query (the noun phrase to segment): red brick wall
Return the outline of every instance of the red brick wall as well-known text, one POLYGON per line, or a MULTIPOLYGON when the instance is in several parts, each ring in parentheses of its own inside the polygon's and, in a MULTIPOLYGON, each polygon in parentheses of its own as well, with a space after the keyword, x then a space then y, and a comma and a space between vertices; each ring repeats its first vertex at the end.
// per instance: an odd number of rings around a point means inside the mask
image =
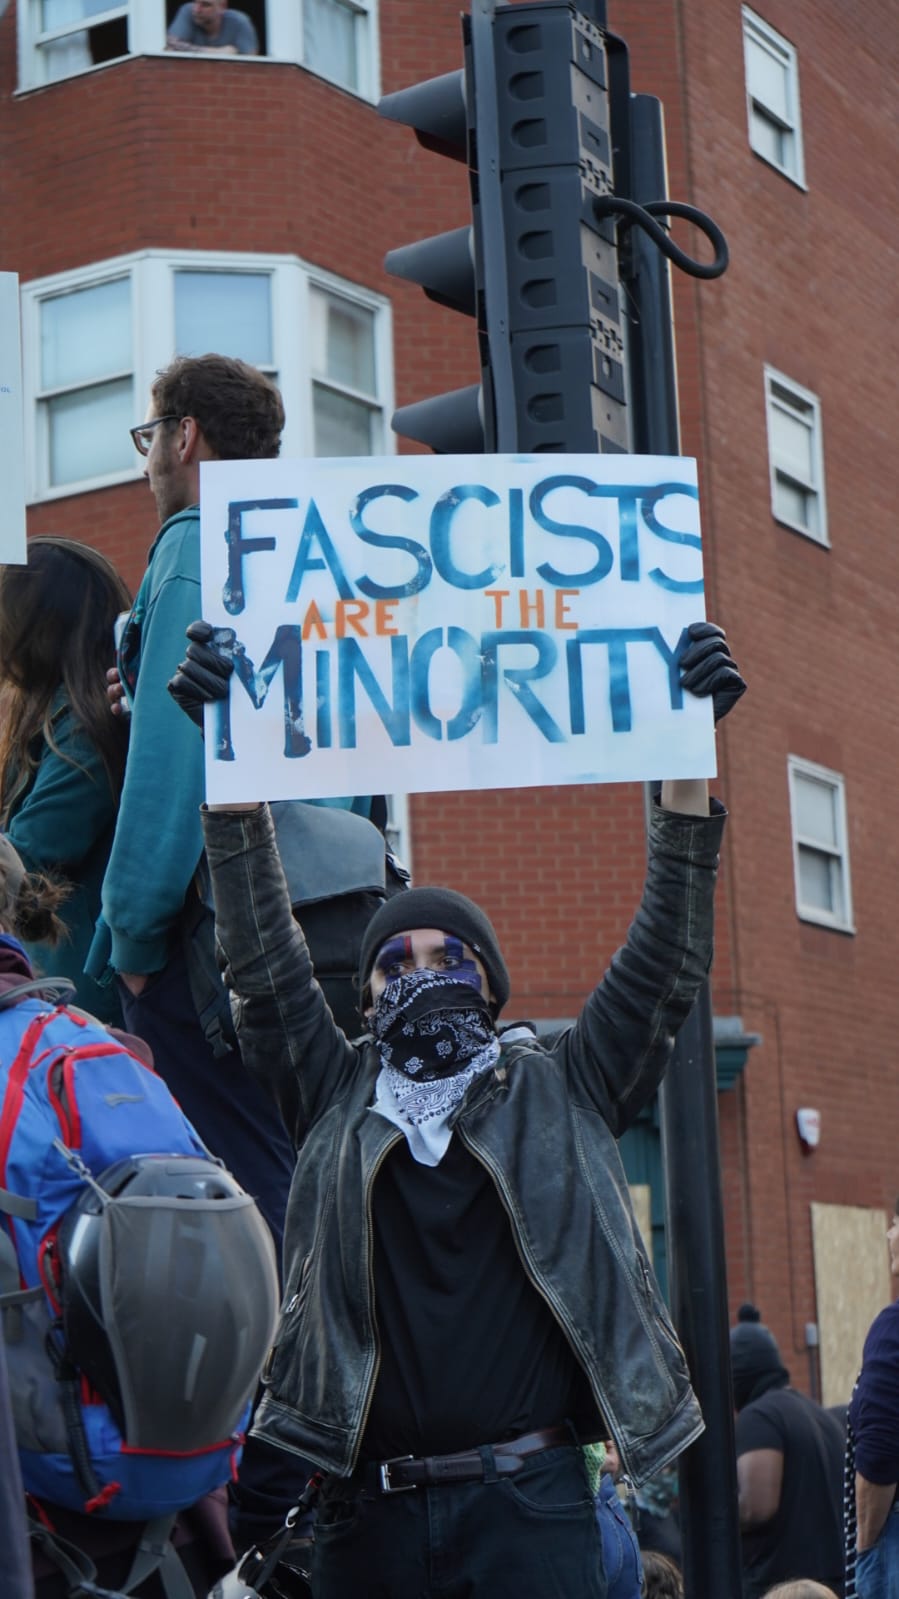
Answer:
MULTIPOLYGON (((732 263, 723 280, 706 284, 674 273, 683 450, 698 456, 710 614, 725 623, 752 691, 719 736, 720 790, 732 809, 723 868, 714 1005, 763 1037, 739 1086, 720 1103, 731 1299, 756 1298, 800 1377, 803 1324, 816 1316, 808 1209, 812 1201, 889 1207, 899 1183, 894 1147, 899 1115, 894 915, 899 845, 890 817, 897 772, 894 599, 899 581, 893 500, 899 225, 893 200, 899 153, 894 102, 899 53, 894 7, 883 0, 848 10, 836 0, 765 0, 757 9, 798 48, 808 190, 798 189, 751 153, 747 135, 740 11, 737 0, 610 0, 609 23, 629 41, 633 87, 665 101, 671 194, 707 208, 727 233, 732 263), (786 763, 788 752, 834 767, 847 776, 855 937, 800 924, 794 908, 786 763), (770 514, 762 371, 767 361, 822 399, 831 548, 827 550, 777 525, 770 514), (794 1131, 794 1111, 804 1102, 822 1110, 822 1146, 804 1157, 794 1131)), ((30 279, 145 246, 291 252, 393 297, 398 404, 474 380, 473 330, 382 272, 387 248, 467 220, 465 171, 419 149, 409 131, 380 121, 372 107, 286 64, 134 60, 14 99, 14 4, 0 21, 0 264, 30 279)), ((644 849, 638 788, 421 796, 411 802, 417 878, 446 880, 484 900, 498 924, 513 974, 513 1010, 537 1016, 570 1015, 621 938, 638 893, 644 849)), ((60 530, 98 542, 134 582, 155 529, 149 494, 137 483, 31 509, 32 531, 60 530)), ((381 0, 385 91, 460 64, 459 0, 381 0)), ((676 240, 708 258, 708 244, 677 223, 676 240)))

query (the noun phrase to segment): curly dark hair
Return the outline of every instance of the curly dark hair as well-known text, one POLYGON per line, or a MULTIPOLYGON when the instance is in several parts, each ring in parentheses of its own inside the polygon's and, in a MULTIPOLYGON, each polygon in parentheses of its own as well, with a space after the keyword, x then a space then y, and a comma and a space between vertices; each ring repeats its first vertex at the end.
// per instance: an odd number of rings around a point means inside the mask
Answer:
POLYGON ((29 942, 44 942, 54 945, 69 935, 67 929, 56 913, 71 891, 69 885, 38 873, 26 871, 20 856, 6 837, 0 835, 0 929, 29 942))
POLYGON ((29 540, 27 565, 0 567, 0 825, 6 825, 9 809, 28 784, 39 761, 41 739, 56 750, 52 705, 59 688, 64 689, 68 708, 94 744, 102 760, 114 798, 121 791, 127 748, 128 723, 109 714, 104 675, 115 659, 113 631, 116 616, 132 605, 129 590, 111 563, 91 546, 49 534, 29 540))
POLYGON ((664 1554, 649 1550, 641 1552, 643 1568, 643 1593, 646 1599, 683 1599, 684 1593, 683 1579, 678 1565, 672 1558, 664 1554))
POLYGON ((224 460, 273 458, 279 455, 284 419, 284 407, 279 390, 263 373, 243 361, 215 354, 208 354, 197 357, 179 356, 158 373, 151 390, 157 416, 194 417, 214 455, 224 460))

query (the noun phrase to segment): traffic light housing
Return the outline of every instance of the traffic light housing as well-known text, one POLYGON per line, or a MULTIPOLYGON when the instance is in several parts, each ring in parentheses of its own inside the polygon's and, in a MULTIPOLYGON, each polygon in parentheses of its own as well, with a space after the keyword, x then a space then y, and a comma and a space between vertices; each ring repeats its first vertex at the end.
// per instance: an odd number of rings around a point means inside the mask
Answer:
POLYGON ((481 375, 481 384, 406 406, 395 415, 394 428, 442 453, 481 451, 624 451, 629 447, 624 340, 613 217, 596 218, 594 198, 627 191, 629 147, 627 54, 624 45, 567 0, 519 5, 473 0, 471 15, 462 16, 464 63, 462 70, 400 91, 381 100, 380 114, 414 128, 422 145, 468 164, 472 225, 390 251, 387 270, 419 284, 432 299, 475 318, 481 375))

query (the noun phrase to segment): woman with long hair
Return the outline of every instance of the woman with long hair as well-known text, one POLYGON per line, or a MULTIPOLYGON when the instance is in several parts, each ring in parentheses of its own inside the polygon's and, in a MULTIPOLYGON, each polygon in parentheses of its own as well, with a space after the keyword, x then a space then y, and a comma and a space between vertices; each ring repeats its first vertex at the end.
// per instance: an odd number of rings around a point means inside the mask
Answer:
POLYGON ((106 672, 115 660, 114 625, 118 614, 131 608, 129 591, 110 562, 91 547, 68 539, 45 535, 29 541, 27 566, 0 567, 0 825, 30 871, 44 873, 69 887, 62 914, 67 936, 54 946, 47 941, 28 944, 28 954, 41 974, 67 976, 76 984, 76 1002, 107 1022, 120 1019, 115 989, 101 989, 82 969, 100 907, 100 889, 112 840, 127 751, 128 722, 110 714, 106 693, 106 672))

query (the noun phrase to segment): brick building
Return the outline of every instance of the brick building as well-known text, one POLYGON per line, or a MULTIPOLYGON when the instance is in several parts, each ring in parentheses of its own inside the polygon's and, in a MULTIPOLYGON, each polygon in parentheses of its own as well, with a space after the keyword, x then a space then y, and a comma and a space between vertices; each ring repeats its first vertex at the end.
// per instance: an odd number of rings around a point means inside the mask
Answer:
MULTIPOLYGON (((633 87, 665 102, 671 193, 709 211, 729 238, 731 269, 712 285, 675 274, 682 450, 699 458, 709 614, 726 625, 752 694, 719 736, 720 789, 732 812, 723 867, 714 986, 731 1302, 758 1300, 800 1382, 823 1376, 825 1398, 846 1399, 864 1328, 889 1292, 881 1230, 899 1184, 891 1137, 899 1119, 892 933, 897 846, 885 815, 898 764, 891 682, 896 556, 889 477, 897 441, 889 387, 896 368, 899 133, 893 103, 899 45, 888 1, 760 0, 758 11, 731 0, 609 0, 608 24, 629 43, 633 87), (820 1111, 820 1145, 805 1151, 795 1129, 798 1107, 820 1111), (820 1373, 806 1363, 807 1323, 820 1326, 820 1373)), ((29 528, 95 542, 135 584, 155 530, 154 511, 126 430, 142 416, 151 374, 177 350, 239 353, 276 375, 286 397, 286 455, 390 451, 393 405, 476 379, 474 338, 457 318, 384 274, 388 248, 468 221, 466 175, 375 115, 378 95, 460 64, 459 0, 243 0, 261 41, 259 57, 181 56, 163 51, 173 0, 15 0, 0 14, 0 268, 21 275, 29 528)), ((410 797, 405 825, 417 880, 448 880, 489 905, 511 959, 515 1012, 542 1019, 573 1016, 625 929, 643 871, 643 811, 638 789, 556 789, 410 797)), ((633 1181, 649 1185, 657 1245, 664 1226, 656 1136, 651 1120, 628 1138, 633 1181)))

